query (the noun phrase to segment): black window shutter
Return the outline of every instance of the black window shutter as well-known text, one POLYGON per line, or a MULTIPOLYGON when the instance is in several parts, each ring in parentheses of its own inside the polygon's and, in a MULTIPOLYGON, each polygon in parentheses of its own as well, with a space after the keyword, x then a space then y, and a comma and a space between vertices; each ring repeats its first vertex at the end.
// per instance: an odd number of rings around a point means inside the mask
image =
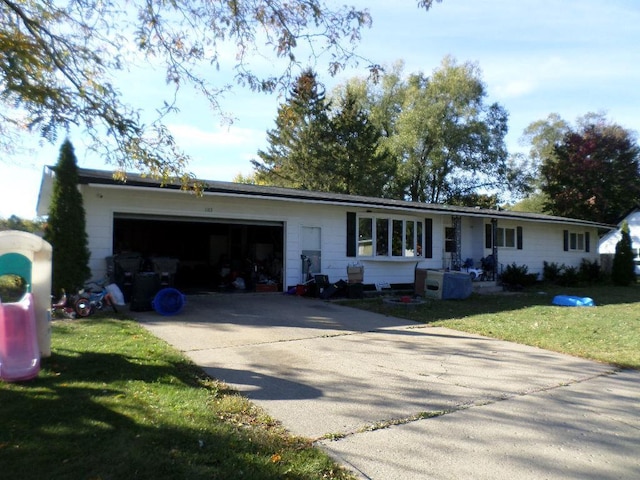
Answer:
POLYGON ((564 230, 563 233, 563 245, 564 251, 568 251, 569 249, 569 232, 568 230, 564 230))
POLYGON ((430 218, 425 218, 425 235, 424 258, 433 258, 433 220, 430 218))
POLYGON ((490 249, 492 248, 492 239, 493 237, 492 224, 485 224, 485 248, 490 249))
POLYGON ((517 249, 522 250, 523 248, 523 228, 519 225, 516 229, 517 243, 517 249))
POLYGON ((347 212, 346 241, 346 257, 356 257, 356 212, 347 212))
POLYGON ((585 232, 585 250, 586 252, 590 252, 590 234, 589 232, 585 232))

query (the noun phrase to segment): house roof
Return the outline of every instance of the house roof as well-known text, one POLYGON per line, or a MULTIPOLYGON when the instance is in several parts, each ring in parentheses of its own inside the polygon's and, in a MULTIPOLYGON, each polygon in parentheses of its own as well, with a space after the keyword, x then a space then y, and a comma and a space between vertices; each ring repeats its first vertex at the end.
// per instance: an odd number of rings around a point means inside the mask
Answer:
POLYGON ((618 227, 621 227, 624 221, 628 219, 628 217, 635 213, 635 212, 640 211, 640 204, 636 204, 636 205, 628 210, 620 219, 617 224, 618 227))
MULTIPOLYGON (((444 214, 465 216, 498 218, 550 223, 558 223, 607 229, 611 229, 615 226, 601 223, 542 214, 489 209, 476 207, 467 207, 414 202, 373 197, 323 192, 277 187, 208 180, 200 180, 205 186, 203 195, 221 195, 252 198, 277 199, 365 208, 378 208, 398 210, 408 212, 419 212, 425 214, 444 214)), ((113 186, 124 188, 164 188, 170 190, 181 190, 181 185, 177 183, 168 183, 163 186, 159 180, 137 174, 127 174, 126 182, 115 180, 111 171, 80 168, 78 171, 80 184, 113 186)), ((54 167, 45 167, 38 205, 38 210, 41 215, 49 209, 43 204, 48 204, 50 184, 54 175, 54 167)))

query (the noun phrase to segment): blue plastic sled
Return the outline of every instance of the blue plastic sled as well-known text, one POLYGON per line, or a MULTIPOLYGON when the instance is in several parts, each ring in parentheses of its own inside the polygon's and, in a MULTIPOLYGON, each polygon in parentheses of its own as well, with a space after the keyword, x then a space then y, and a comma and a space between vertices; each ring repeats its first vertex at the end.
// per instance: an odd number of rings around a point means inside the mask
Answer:
POLYGON ((591 307, 596 306, 592 298, 586 297, 581 297, 565 295, 558 295, 553 298, 552 303, 554 305, 562 306, 579 307, 591 307))

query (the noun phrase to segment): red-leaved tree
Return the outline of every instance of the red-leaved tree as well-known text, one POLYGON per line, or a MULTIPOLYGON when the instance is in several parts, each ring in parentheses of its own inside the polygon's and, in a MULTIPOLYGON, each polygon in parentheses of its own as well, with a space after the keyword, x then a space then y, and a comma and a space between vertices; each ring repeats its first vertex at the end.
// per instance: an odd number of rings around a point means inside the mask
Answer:
POLYGON ((541 189, 548 197, 545 207, 551 214, 612 224, 617 222, 624 213, 637 204, 640 199, 640 151, 631 133, 618 125, 599 122, 583 124, 578 131, 569 131, 560 143, 555 146, 553 154, 544 160, 541 167, 541 189))

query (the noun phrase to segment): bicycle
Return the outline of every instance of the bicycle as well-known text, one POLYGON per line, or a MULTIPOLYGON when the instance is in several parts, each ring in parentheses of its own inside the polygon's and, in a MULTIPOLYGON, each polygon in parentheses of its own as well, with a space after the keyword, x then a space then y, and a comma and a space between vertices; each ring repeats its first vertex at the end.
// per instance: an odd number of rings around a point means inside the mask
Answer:
POLYGON ((111 306, 114 312, 118 312, 116 305, 111 295, 106 288, 104 284, 106 282, 93 281, 86 284, 84 289, 79 292, 79 298, 75 301, 74 308, 78 316, 83 317, 87 317, 92 314, 103 309, 106 306, 111 306))

